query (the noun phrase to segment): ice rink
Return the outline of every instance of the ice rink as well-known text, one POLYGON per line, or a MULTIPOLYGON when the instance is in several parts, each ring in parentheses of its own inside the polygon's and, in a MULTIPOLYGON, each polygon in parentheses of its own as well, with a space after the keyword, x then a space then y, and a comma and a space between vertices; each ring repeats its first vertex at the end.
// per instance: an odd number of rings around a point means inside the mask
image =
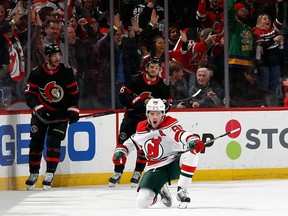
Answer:
POLYGON ((129 187, 131 185, 120 185, 116 188, 112 189, 107 186, 75 187, 57 188, 53 188, 49 191, 44 191, 38 188, 33 191, 0 191, 0 216, 53 216, 116 216, 179 216, 216 216, 264 216, 268 215, 283 216, 288 216, 288 180, 258 180, 248 181, 243 181, 200 182, 193 182, 189 190, 191 202, 187 209, 178 209, 176 206, 176 185, 174 182, 169 188, 173 198, 173 204, 171 208, 167 208, 160 201, 148 209, 138 209, 135 202, 136 190, 129 187))

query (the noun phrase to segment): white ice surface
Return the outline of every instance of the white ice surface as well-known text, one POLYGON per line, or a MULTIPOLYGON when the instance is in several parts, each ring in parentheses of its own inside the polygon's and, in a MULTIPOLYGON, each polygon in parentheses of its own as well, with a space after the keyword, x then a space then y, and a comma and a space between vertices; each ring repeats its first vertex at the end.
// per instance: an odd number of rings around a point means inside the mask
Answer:
POLYGON ((49 191, 44 191, 38 188, 33 191, 0 191, 0 216, 83 216, 132 216, 211 216, 264 216, 268 215, 277 216, 288 216, 288 180, 256 180, 254 181, 232 181, 210 182, 193 182, 189 189, 190 196, 192 200, 187 209, 178 209, 176 206, 176 185, 174 182, 169 188, 173 198, 173 204, 171 208, 167 208, 160 201, 148 209, 139 209, 136 205, 135 199, 136 193, 136 189, 130 188, 130 185, 120 185, 116 188, 112 189, 107 186, 75 187, 57 188, 53 188, 49 191))

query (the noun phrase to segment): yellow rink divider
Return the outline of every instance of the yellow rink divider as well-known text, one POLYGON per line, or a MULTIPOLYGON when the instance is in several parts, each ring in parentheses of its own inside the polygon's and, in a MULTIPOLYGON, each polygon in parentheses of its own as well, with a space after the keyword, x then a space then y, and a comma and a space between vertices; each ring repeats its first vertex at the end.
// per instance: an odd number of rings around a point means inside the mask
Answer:
MULTIPOLYGON (((193 176, 193 181, 213 181, 248 180, 271 179, 288 179, 288 168, 263 168, 259 169, 244 169, 204 170, 197 170, 194 177, 193 176)), ((112 173, 92 173, 88 174, 56 174, 54 178, 53 187, 81 186, 102 185, 108 185, 108 180, 112 175, 112 173)), ((26 190, 25 183, 28 176, 22 176, 18 177, 0 178, 0 190, 26 190)), ((122 177, 120 184, 129 184, 133 172, 125 172, 122 177)), ((42 187, 43 176, 40 176, 38 181, 36 185, 36 189, 42 187)))

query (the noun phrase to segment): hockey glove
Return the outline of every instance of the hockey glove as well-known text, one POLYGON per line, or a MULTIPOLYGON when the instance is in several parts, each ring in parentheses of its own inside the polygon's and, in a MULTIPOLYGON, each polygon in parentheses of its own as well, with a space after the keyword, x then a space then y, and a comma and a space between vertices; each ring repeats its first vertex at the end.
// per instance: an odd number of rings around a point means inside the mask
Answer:
POLYGON ((67 110, 67 118, 69 118, 69 124, 71 124, 76 123, 79 119, 79 112, 80 112, 79 108, 75 107, 69 107, 67 110))
POLYGON ((126 163, 128 152, 128 151, 127 147, 121 144, 122 145, 118 145, 115 150, 113 155, 112 160, 115 165, 125 165, 126 163))
POLYGON ((204 148, 204 144, 201 140, 197 139, 196 140, 192 140, 188 142, 189 147, 191 150, 191 152, 195 152, 197 153, 201 152, 204 148))
POLYGON ((38 105, 33 108, 33 112, 38 118, 40 117, 44 119, 45 120, 49 120, 50 116, 49 113, 42 104, 40 105, 38 105))
POLYGON ((145 103, 144 102, 140 96, 135 97, 132 101, 131 104, 134 109, 140 109, 145 107, 145 103))
POLYGON ((162 99, 163 102, 165 106, 165 113, 166 113, 171 109, 171 105, 172 105, 170 102, 164 99, 162 99))

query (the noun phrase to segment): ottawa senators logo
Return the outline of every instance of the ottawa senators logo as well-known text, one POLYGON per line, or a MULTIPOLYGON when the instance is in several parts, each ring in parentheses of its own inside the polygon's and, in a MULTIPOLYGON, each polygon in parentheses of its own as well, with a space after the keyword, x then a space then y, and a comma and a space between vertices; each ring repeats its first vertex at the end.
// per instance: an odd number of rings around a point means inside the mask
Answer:
POLYGON ((46 100, 51 103, 58 102, 63 98, 64 92, 61 86, 57 85, 55 81, 53 81, 46 84, 47 85, 43 88, 45 89, 39 88, 41 96, 46 100))

